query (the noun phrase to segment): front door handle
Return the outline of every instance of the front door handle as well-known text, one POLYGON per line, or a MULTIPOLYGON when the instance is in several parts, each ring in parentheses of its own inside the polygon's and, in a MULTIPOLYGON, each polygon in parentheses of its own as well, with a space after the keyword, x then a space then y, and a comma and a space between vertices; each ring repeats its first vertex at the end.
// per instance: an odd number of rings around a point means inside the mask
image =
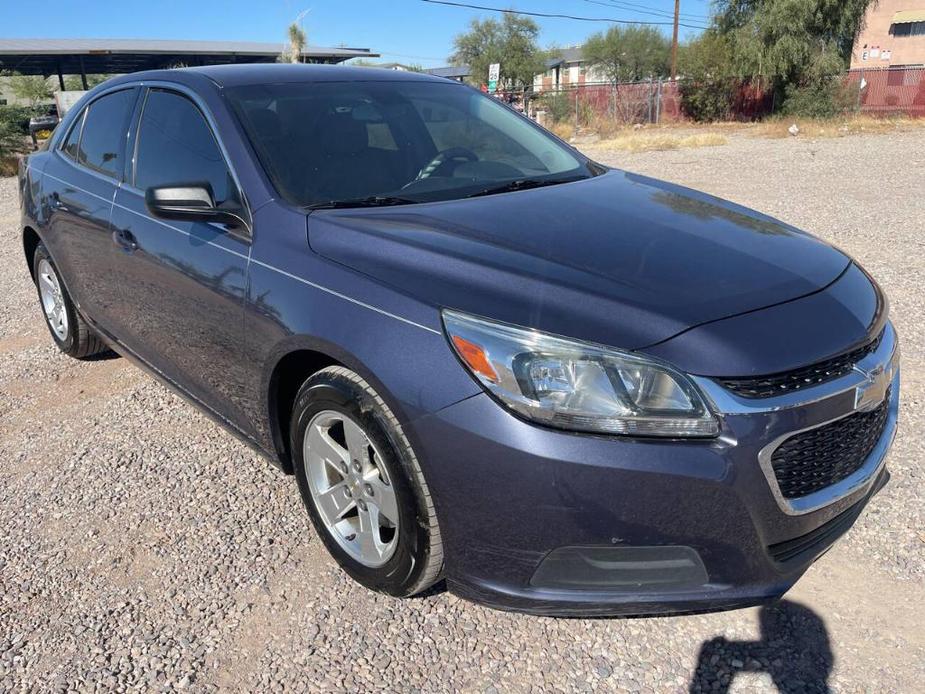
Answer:
POLYGON ((115 244, 123 250, 127 252, 133 252, 138 249, 138 245, 137 240, 133 233, 128 229, 116 229, 112 234, 112 238, 115 244))

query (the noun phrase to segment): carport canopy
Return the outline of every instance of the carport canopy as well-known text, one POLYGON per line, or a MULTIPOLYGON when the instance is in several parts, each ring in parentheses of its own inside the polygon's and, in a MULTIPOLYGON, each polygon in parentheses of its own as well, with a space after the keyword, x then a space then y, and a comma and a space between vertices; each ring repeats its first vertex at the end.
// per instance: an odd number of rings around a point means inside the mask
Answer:
MULTIPOLYGON (((41 75, 46 77, 57 74, 63 91, 65 74, 80 74, 86 87, 86 74, 121 74, 180 65, 195 66, 237 63, 274 63, 287 46, 283 43, 270 43, 230 41, 164 40, 140 39, 0 39, 0 71, 29 75, 41 75)), ((379 57, 368 48, 326 47, 309 46, 302 50, 302 61, 309 63, 338 63, 354 58, 379 57)))

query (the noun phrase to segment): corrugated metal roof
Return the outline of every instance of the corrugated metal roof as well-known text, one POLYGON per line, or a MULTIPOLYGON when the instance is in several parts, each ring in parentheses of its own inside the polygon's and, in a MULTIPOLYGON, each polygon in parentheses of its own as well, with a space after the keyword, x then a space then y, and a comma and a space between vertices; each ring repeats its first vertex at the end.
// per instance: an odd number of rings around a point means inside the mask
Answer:
POLYGON ((898 24, 920 22, 925 22, 925 9, 919 10, 908 10, 896 12, 893 17, 892 22, 894 24, 898 24))
MULTIPOLYGON (((189 54, 212 55, 263 55, 280 53, 284 47, 284 42, 275 43, 235 41, 170 40, 150 39, 6 39, 0 38, 0 54, 12 55, 113 54, 189 54)), ((367 48, 329 47, 307 46, 302 53, 307 57, 372 57, 377 56, 367 48)))
POLYGON ((447 78, 463 78, 468 77, 471 73, 469 66, 448 66, 444 67, 434 68, 426 70, 427 73, 435 76, 447 78))

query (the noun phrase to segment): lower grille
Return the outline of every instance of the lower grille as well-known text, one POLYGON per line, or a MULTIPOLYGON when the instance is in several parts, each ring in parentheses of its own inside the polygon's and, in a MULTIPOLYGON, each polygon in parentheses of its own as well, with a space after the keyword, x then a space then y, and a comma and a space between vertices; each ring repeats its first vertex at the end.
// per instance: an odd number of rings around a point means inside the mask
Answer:
POLYGON ((804 535, 793 539, 768 546, 769 553, 775 561, 783 563, 794 559, 803 560, 816 556, 830 546, 853 525, 872 496, 878 492, 886 483, 889 477, 888 473, 884 471, 864 498, 840 514, 824 524, 804 535))
POLYGON ((795 435, 787 440, 772 453, 771 464, 782 495, 787 499, 797 499, 821 490, 846 478, 861 468, 883 434, 888 415, 890 396, 888 392, 884 402, 873 411, 853 414, 830 424, 795 435))

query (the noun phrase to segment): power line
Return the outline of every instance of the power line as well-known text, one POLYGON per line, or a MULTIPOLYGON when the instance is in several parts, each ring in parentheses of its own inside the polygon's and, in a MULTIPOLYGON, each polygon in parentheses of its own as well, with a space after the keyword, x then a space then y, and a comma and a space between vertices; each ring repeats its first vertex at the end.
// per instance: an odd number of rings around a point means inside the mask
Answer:
MULTIPOLYGON (((617 24, 646 25, 659 25, 672 26, 673 22, 640 21, 630 20, 621 20, 609 18, 601 18, 583 17, 564 14, 550 13, 544 13, 484 6, 446 0, 420 0, 428 3, 463 8, 497 12, 505 14, 515 14, 545 18, 553 18, 592 22, 607 22, 617 24)), ((680 25, 687 28, 700 29, 705 27, 683 23, 680 25)))
MULTIPOLYGON (((606 7, 623 9, 629 12, 673 19, 674 13, 650 8, 640 9, 633 9, 636 7, 644 7, 627 3, 619 3, 612 0, 609 2, 598 0, 584 0, 585 2, 606 7)), ((686 17, 691 21, 695 21, 698 23, 704 23, 708 18, 704 16, 686 15, 682 13, 681 16, 686 17)))
POLYGON ((376 51, 382 56, 390 56, 426 60, 445 61, 446 57, 427 56, 410 54, 398 53, 380 49, 376 51))
MULTIPOLYGON (((622 0, 585 0, 585 2, 605 6, 613 6, 633 11, 642 14, 649 14, 657 16, 673 17, 674 13, 669 11, 656 9, 648 6, 622 0)), ((689 19, 700 22, 712 19, 707 15, 700 15, 689 13, 679 13, 680 17, 689 19)))

